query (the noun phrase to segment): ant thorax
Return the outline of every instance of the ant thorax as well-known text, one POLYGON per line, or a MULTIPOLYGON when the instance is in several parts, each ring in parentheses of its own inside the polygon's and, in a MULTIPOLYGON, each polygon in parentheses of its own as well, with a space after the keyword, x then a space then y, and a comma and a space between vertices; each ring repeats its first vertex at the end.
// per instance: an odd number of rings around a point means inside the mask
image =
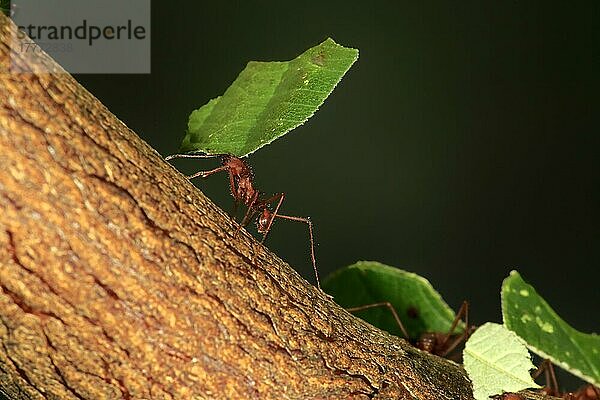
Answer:
POLYGON ((230 176, 232 194, 236 201, 240 201, 246 205, 250 205, 255 201, 259 194, 253 186, 253 176, 251 168, 241 159, 233 156, 223 156, 222 161, 223 166, 227 167, 228 172, 230 176))
POLYGON ((249 166, 240 158, 229 155, 224 155, 226 156, 222 156, 222 164, 227 167, 230 172, 231 173, 236 176, 242 176, 246 175, 251 176, 251 170, 249 166))
POLYGON ((252 180, 240 177, 237 183, 238 192, 236 198, 240 200, 247 205, 251 205, 257 196, 258 198, 258 193, 252 184, 252 180))

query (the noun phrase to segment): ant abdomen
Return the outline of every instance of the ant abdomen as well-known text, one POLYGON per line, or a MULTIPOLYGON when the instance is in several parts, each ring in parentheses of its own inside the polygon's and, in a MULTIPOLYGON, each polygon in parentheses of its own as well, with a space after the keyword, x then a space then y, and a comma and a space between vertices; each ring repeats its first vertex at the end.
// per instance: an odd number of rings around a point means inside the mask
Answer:
POLYGON ((257 229, 259 233, 265 233, 267 230, 270 220, 272 219, 272 215, 271 211, 265 208, 257 219, 256 222, 257 229))

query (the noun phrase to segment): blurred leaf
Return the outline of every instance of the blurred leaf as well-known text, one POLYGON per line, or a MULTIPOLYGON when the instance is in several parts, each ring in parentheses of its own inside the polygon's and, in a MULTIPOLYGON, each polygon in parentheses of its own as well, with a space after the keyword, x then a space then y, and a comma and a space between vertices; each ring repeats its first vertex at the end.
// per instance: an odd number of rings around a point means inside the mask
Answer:
POLYGON ((523 340, 513 332, 498 324, 488 322, 480 327, 474 332, 466 343, 463 353, 464 366, 473 384, 473 393, 476 400, 489 400, 490 396, 507 392, 516 392, 528 388, 536 388, 540 387, 532 380, 529 370, 535 369, 523 340))
MULTIPOLYGON (((426 279, 416 274, 395 268, 377 262, 363 261, 332 273, 324 282, 323 287, 326 292, 334 296, 336 302, 342 306, 348 308, 387 301, 394 306, 411 338, 415 339, 425 332, 448 332, 455 317, 454 312, 444 301, 439 294, 426 279)), ((403 336, 389 310, 384 307, 378 307, 355 313, 359 317, 378 327, 398 336, 403 336)), ((454 333, 461 333, 465 324, 459 324, 454 333)))
POLYGON ((358 50, 337 45, 332 39, 328 39, 289 62, 250 62, 224 94, 191 113, 188 124, 188 131, 180 148, 180 152, 200 152, 208 154, 220 154, 225 153, 240 157, 247 155, 266 145, 307 121, 317 110, 358 57, 358 50))
POLYGON ((10 16, 10 0, 0 0, 0 12, 4 13, 5 15, 10 16))
MULTIPOLYGON (((504 323, 506 327, 514 332, 524 339, 530 349, 542 357, 550 359, 554 364, 558 365, 575 375, 595 385, 600 385, 600 336, 593 334, 585 334, 574 329, 558 316, 543 298, 538 294, 534 288, 523 280, 517 271, 512 271, 509 276, 504 280, 502 288, 502 307, 504 323)), ((590 317, 598 318, 598 310, 597 305, 590 308, 590 317)))

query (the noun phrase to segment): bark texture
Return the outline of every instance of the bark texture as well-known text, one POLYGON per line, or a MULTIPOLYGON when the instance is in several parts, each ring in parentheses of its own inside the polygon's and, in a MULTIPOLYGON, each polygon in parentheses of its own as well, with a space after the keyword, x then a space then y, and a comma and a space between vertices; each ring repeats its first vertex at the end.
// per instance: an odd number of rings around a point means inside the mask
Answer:
MULTIPOLYGON (((472 399, 470 383, 458 365, 418 351, 401 339, 386 334, 347 313, 244 231, 234 237, 235 223, 65 72, 17 74, 0 71, 0 389, 15 399, 168 399, 257 398, 292 399, 315 398, 472 399)), ((10 53, 10 32, 15 27, 2 16, 0 20, 0 68, 7 68, 9 63, 26 70, 36 66, 60 70, 46 54, 29 57, 10 53)))

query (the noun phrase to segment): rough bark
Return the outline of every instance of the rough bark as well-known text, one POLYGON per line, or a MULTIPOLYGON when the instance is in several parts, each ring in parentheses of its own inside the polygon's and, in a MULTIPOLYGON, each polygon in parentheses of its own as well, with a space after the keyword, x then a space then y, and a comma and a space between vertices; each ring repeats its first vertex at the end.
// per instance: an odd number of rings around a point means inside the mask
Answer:
MULTIPOLYGON (((236 224, 110 112, 68 74, 17 74, 0 71, 0 388, 14 399, 264 398, 341 398, 472 399, 470 383, 459 365, 420 352, 401 339, 389 335, 348 314, 245 232, 235 235, 236 224)), ((0 68, 8 67, 12 24, 0 17, 0 68)), ((58 70, 52 59, 42 54, 28 59, 13 53, 11 62, 24 68, 35 64, 58 70)))

